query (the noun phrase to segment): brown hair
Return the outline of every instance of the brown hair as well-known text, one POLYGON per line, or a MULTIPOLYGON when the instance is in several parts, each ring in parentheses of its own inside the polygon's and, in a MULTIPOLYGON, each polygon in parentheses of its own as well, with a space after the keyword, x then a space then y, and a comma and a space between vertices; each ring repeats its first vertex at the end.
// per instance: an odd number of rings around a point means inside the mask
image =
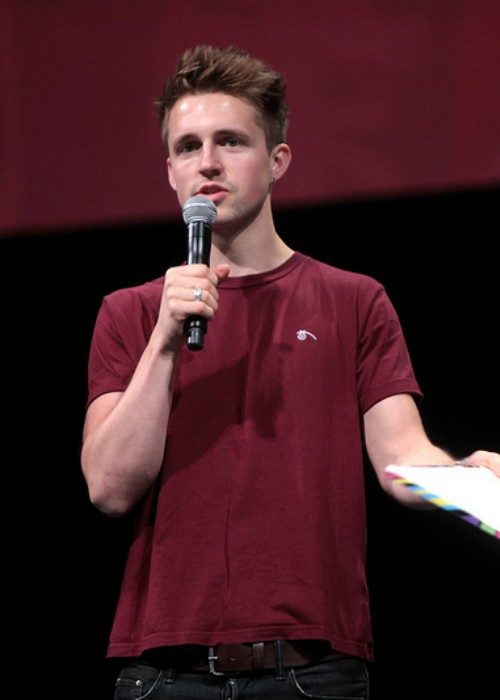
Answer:
POLYGON ((277 144, 285 141, 288 122, 288 108, 284 100, 286 83, 282 75, 272 70, 260 60, 232 46, 218 48, 207 45, 200 45, 192 49, 188 49, 182 56, 177 65, 176 70, 167 77, 163 90, 156 103, 159 109, 159 116, 163 140, 167 141, 169 112, 178 99, 187 94, 214 92, 222 92, 249 100, 257 109, 262 119, 262 127, 265 133, 268 150, 277 144))

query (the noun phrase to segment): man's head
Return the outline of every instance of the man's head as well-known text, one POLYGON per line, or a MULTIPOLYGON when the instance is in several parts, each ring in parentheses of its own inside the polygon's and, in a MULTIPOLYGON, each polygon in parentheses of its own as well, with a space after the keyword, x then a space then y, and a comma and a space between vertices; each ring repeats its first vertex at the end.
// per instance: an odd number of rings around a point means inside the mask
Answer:
POLYGON ((219 92, 245 99, 255 106, 258 117, 265 134, 267 147, 269 151, 276 145, 285 141, 288 122, 288 108, 284 101, 285 89, 285 81, 282 75, 270 69, 261 61, 244 52, 232 47, 216 48, 206 45, 201 45, 185 52, 181 58, 175 71, 168 76, 162 93, 157 102, 163 140, 167 144, 169 115, 174 104, 182 97, 189 94, 219 92))

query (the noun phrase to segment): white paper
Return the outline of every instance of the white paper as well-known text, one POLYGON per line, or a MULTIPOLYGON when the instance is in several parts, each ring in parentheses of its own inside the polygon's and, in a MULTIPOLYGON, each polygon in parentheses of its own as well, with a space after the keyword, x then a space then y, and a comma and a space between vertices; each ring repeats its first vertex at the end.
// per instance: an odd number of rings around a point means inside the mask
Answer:
MULTIPOLYGON (((443 466, 389 465, 386 469, 387 473, 398 476, 420 487, 455 507, 468 513, 495 530, 500 531, 500 478, 494 475, 491 470, 484 467, 443 466)), ((428 493, 425 497, 430 500, 428 493)), ((436 505, 446 506, 439 503, 436 505)))

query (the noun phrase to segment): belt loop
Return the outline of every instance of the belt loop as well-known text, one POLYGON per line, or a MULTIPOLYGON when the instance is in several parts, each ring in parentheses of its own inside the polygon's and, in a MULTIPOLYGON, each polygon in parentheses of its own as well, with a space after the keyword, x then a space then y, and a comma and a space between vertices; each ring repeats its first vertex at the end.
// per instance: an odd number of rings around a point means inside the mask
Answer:
POLYGON ((278 681, 285 681, 287 677, 284 666, 283 640, 276 640, 274 642, 275 658, 276 662, 275 679, 278 681))

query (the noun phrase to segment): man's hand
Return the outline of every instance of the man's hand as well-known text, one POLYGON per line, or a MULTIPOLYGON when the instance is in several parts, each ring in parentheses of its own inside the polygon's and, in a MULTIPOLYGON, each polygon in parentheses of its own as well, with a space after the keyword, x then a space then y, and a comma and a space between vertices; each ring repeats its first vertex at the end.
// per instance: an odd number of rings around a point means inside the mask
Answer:
POLYGON ((466 457, 460 460, 460 464, 467 466, 475 466, 480 465, 489 468, 496 476, 500 478, 500 455, 499 453, 482 450, 478 450, 466 457))
POLYGON ((166 350, 171 349, 178 350, 183 341, 183 323, 191 315, 201 316, 209 320, 213 318, 218 308, 218 283, 229 275, 230 268, 226 263, 212 269, 202 264, 193 264, 169 268, 166 273, 158 321, 153 333, 155 337, 160 339, 161 346, 166 350), (194 294, 195 290, 199 290, 199 298, 194 294))

